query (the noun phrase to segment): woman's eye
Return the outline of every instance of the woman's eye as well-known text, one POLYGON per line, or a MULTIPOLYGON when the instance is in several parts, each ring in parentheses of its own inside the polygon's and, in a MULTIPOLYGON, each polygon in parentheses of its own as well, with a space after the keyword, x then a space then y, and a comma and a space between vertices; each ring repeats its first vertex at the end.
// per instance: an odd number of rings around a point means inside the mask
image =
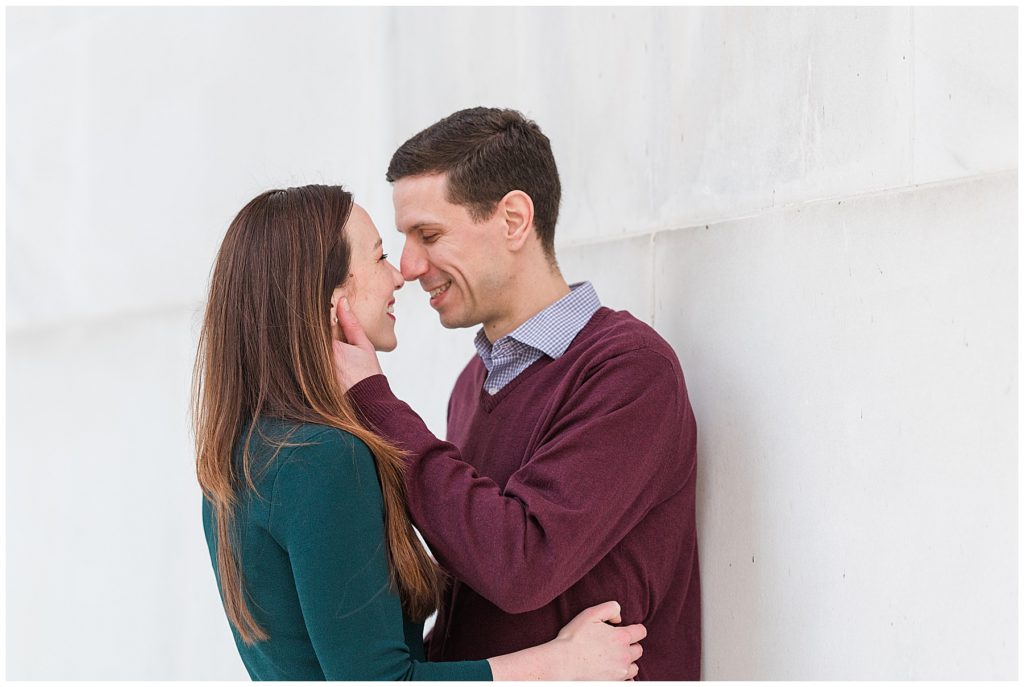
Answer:
POLYGON ((378 261, 383 261, 387 259, 388 258, 388 254, 386 253, 382 253, 382 254, 378 261))

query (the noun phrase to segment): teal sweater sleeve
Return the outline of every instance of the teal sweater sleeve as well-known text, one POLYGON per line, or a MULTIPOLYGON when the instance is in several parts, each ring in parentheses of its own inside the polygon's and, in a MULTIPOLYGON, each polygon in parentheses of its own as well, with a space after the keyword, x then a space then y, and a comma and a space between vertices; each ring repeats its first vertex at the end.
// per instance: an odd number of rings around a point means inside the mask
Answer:
POLYGON ((306 629, 327 680, 492 680, 488 661, 426 662, 413 660, 404 637, 404 621, 399 597, 389 587, 382 495, 372 456, 364 443, 351 435, 335 429, 327 429, 308 440, 307 445, 291 449, 283 458, 274 483, 269 532, 287 553, 306 629))

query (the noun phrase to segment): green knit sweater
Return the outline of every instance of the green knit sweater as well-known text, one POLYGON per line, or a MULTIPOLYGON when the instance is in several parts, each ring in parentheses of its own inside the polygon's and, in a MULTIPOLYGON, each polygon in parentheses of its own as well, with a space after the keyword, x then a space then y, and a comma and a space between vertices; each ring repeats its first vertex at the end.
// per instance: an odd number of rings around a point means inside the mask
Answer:
MULTIPOLYGON (((423 625, 404 618, 398 595, 389 588, 381 488, 372 456, 365 443, 346 432, 320 425, 304 425, 262 420, 251 445, 257 494, 248 489, 241 497, 236 520, 243 578, 250 609, 270 639, 247 646, 232 627, 238 651, 253 680, 492 680, 488 661, 426 662, 422 639, 423 625), (288 445, 275 456, 274 440, 287 436, 288 445)), ((216 524, 210 504, 204 499, 203 521, 212 562, 216 566, 216 524)))

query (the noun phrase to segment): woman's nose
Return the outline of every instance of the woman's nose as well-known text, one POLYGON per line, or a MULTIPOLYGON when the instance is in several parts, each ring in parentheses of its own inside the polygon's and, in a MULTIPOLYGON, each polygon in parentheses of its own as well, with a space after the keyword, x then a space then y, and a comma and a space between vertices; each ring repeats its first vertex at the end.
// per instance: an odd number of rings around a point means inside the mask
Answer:
POLYGON ((403 287, 405 282, 404 278, 401 272, 388 260, 388 264, 391 269, 393 273, 393 282, 395 290, 397 290, 403 287))

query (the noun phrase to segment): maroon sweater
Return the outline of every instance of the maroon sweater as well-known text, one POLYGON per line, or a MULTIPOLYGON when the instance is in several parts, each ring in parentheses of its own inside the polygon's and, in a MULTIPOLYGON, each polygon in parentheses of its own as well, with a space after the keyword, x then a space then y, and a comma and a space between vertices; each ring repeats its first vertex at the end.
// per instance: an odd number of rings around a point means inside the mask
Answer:
POLYGON ((696 426, 679 363, 670 346, 655 331, 629 314, 601 307, 558 360, 544 356, 493 396, 482 389, 487 370, 475 356, 459 377, 449 403, 449 443, 437 439, 411 409, 393 395, 384 376, 374 376, 354 386, 349 394, 370 425, 411 454, 406 480, 410 514, 441 564, 455 577, 428 643, 429 660, 464 660, 488 658, 547 642, 583 608, 613 599, 621 603, 624 624, 643 622, 648 630, 637 678, 651 680, 694 680, 700 677, 701 624, 699 572, 695 518, 696 426))

